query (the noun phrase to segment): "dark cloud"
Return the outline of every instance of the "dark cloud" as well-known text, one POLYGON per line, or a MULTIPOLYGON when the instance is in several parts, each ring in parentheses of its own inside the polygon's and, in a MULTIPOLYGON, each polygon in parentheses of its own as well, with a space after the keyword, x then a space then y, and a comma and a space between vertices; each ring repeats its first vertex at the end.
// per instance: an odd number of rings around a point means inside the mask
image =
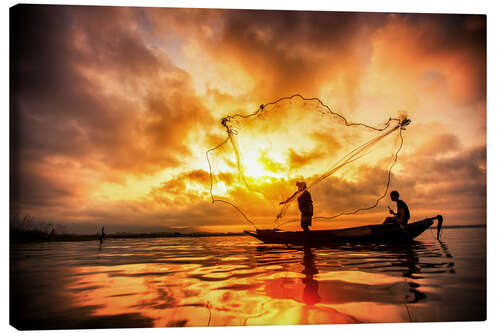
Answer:
POLYGON ((434 156, 437 154, 441 154, 449 152, 453 152, 457 151, 460 147, 460 142, 458 137, 448 133, 440 134, 433 136, 419 147, 415 154, 421 156, 434 156))
POLYGON ((462 182, 468 180, 475 180, 480 182, 485 176, 486 152, 486 147, 484 146, 464 151, 449 157, 436 158, 435 156, 430 157, 422 156, 412 156, 404 160, 404 171, 410 173, 414 174, 414 176, 419 182, 450 181, 462 182))
MULTIPOLYGON (((149 226, 171 228, 239 224, 243 221, 231 207, 211 205, 208 194, 209 174, 200 169, 190 170, 184 162, 194 154, 190 133, 197 131, 209 148, 225 140, 222 132, 217 132, 218 119, 229 110, 245 112, 245 105, 268 101, 298 92, 308 96, 322 94, 334 96, 345 109, 353 110, 361 98, 359 88, 371 69, 384 70, 376 74, 389 80, 395 72, 413 84, 416 78, 425 80, 427 89, 451 90, 452 101, 447 106, 485 103, 486 61, 486 17, 478 15, 383 14, 322 12, 138 8, 20 5, 11 8, 10 80, 11 182, 11 202, 14 207, 28 209, 63 222, 67 220, 90 224, 119 221, 122 228, 139 228, 137 221, 146 221, 149 226), (228 64, 253 79, 254 88, 244 87, 245 94, 234 96, 209 87, 203 102, 193 88, 193 80, 188 72, 175 66, 166 51, 148 40, 150 34, 169 43, 181 35, 185 47, 197 44, 212 64, 228 64), (139 178, 168 168, 181 168, 181 173, 153 189, 147 198, 93 205, 90 199, 96 185, 103 181, 125 184, 128 176, 139 178), (205 108, 207 101, 218 107, 210 111, 205 108)), ((474 149, 466 148, 456 135, 442 133, 435 135, 429 131, 414 133, 412 156, 405 150, 400 157, 400 167, 393 177, 391 186, 399 189, 413 210, 424 212, 431 210, 470 220, 485 215, 486 185, 486 145, 474 149)), ((359 168, 356 177, 347 179, 335 174, 311 190, 318 212, 330 213, 370 205, 384 189, 387 170, 379 166, 359 168)), ((294 191, 293 183, 262 184, 263 197, 257 197, 242 187, 231 188, 227 195, 258 217, 272 217, 278 208, 271 205, 294 191)), ((320 133, 311 139, 327 143, 314 152, 289 151, 288 162, 292 168, 314 163, 327 155, 333 159, 342 147, 331 134, 320 133)), ((262 155, 261 160, 268 170, 281 171, 282 165, 262 155)), ((237 174, 221 173, 216 177, 226 185, 235 184, 237 174)), ((413 85, 407 89, 411 101, 423 98, 413 85)), ((386 208, 380 205, 379 214, 386 208)))
POLYGON ((486 97, 486 15, 432 14, 392 14, 386 25, 376 33, 375 41, 383 48, 382 63, 387 69, 408 71, 407 75, 414 71, 436 91, 445 91, 453 99, 453 103, 460 106, 471 105, 484 101, 486 97))
MULTIPOLYGON (((486 15, 411 14, 288 11, 258 10, 219 10, 193 9, 187 10, 165 9, 148 9, 153 31, 159 36, 167 39, 176 34, 200 44, 205 52, 216 61, 225 61, 241 68, 254 80, 255 88, 251 94, 267 101, 298 92, 314 97, 320 89, 330 86, 331 92, 338 100, 346 103, 346 109, 351 110, 356 107, 359 87, 371 66, 374 48, 381 34, 388 42, 390 47, 398 48, 397 53, 388 48, 386 53, 378 55, 389 65, 398 64, 402 53, 412 50, 413 54, 405 55, 401 58, 421 59, 422 77, 430 70, 440 71, 445 63, 448 68, 446 75, 452 90, 456 90, 455 96, 465 103, 471 103, 485 98, 486 76, 486 15)), ((401 66, 412 66, 404 61, 401 66)))
POLYGON ((194 181, 199 183, 203 185, 205 185, 209 184, 210 178, 210 174, 203 170, 193 170, 185 174, 185 177, 191 181, 194 181))
POLYGON ((398 16, 409 25, 413 26, 415 30, 419 32, 415 37, 423 51, 436 54, 442 52, 446 54, 464 50, 474 53, 478 56, 482 55, 485 56, 486 32, 486 15, 443 14, 427 14, 423 15, 419 14, 393 14, 393 16, 398 16), (432 35, 428 34, 432 31, 432 35))
POLYGON ((356 63, 364 63, 371 53, 369 47, 363 49, 359 46, 369 46, 368 37, 386 20, 386 14, 373 14, 326 12, 242 10, 209 10, 205 19, 201 14, 206 10, 190 11, 165 10, 161 11, 150 10, 153 25, 158 31, 165 32, 174 31, 202 43, 204 47, 215 59, 224 60, 242 67, 255 81, 258 88, 252 93, 266 99, 273 99, 298 92, 308 95, 314 95, 325 78, 334 71, 344 72, 336 78, 350 88, 356 89, 360 73, 355 67, 349 65, 356 63), (213 28, 207 33, 207 29, 194 29, 191 24, 201 27, 209 25, 213 28), (218 22, 214 22, 218 15, 218 22), (200 20, 193 20, 194 16, 200 20))
MULTIPOLYGON (((210 184, 210 174, 203 170, 192 170, 178 175, 175 177, 163 183, 159 186, 153 187, 150 193, 150 197, 155 201, 162 204, 166 207, 171 207, 175 205, 184 207, 188 207, 198 201, 208 200, 207 194, 210 184), (203 190, 199 193, 195 193, 187 190, 187 185, 198 184, 202 186, 203 190)), ((223 174, 221 178, 225 178, 223 174)))
MULTIPOLYGON (((17 5, 11 9, 11 187, 12 201, 30 201, 21 194, 29 192, 28 188, 51 188, 43 182, 43 175, 33 175, 34 163, 46 163, 46 170, 51 168, 48 158, 56 156, 72 159, 90 169, 99 170, 102 179, 118 182, 122 174, 130 173, 138 175, 149 174, 166 168, 182 165, 183 159, 191 155, 187 137, 192 127, 212 120, 191 87, 189 74, 173 66, 164 52, 146 46, 137 27, 137 11, 129 8, 62 6, 17 5), (30 178, 29 185, 24 179, 30 178)), ((66 174, 58 174, 63 179, 66 174)))
MULTIPOLYGON (((340 176, 331 176, 310 191, 314 196, 315 204, 317 207, 317 212, 322 216, 331 216, 343 212, 372 206, 380 196, 384 193, 388 174, 388 170, 378 167, 372 167, 362 166, 356 169, 357 175, 356 180, 347 180, 340 176)), ((380 206, 376 211, 385 210, 385 206, 380 206)))
POLYGON ((323 158, 325 156, 325 152, 317 151, 310 152, 301 154, 292 149, 289 149, 288 162, 290 166, 290 168, 300 168, 308 164, 312 163, 316 160, 323 158))
MULTIPOLYGON (((441 147, 442 152, 448 152, 447 147, 436 146, 434 154, 430 156, 427 149, 422 149, 420 153, 408 154, 400 154, 400 165, 404 168, 392 174, 389 192, 395 189, 399 191, 402 197, 409 205, 415 219, 438 214, 449 217, 452 223, 485 223, 486 201, 486 146, 463 150, 459 150, 447 155, 439 155, 441 147)), ((344 211, 351 211, 358 208, 370 207, 384 191, 386 185, 388 170, 380 167, 359 166, 356 170, 356 176, 354 180, 349 180, 336 174, 331 176, 311 189, 316 211, 318 216, 331 216, 344 211)), ((386 206, 393 203, 386 197, 380 203, 376 209, 364 212, 369 215, 375 213, 381 214, 386 212, 386 206)), ((442 142, 443 139, 456 142, 457 138, 452 135, 436 135, 433 139, 423 144, 424 148, 433 143, 442 142)), ((360 219, 365 219, 361 214, 360 219)))
POLYGON ((438 156, 421 155, 405 156, 402 161, 403 168, 396 178, 394 184, 404 191, 414 207, 422 211, 431 211, 447 216, 454 217, 454 223, 485 223, 486 205, 486 145, 456 152, 450 155, 438 156))
MULTIPOLYGON (((11 198, 23 198, 22 203, 23 207, 39 207, 41 206, 54 208, 62 204, 61 202, 75 195, 75 190, 54 178, 39 172, 39 168, 37 168, 32 165, 22 166, 21 164, 20 169, 16 170, 17 174, 22 175, 11 189, 11 198)), ((21 208, 18 201, 14 201, 12 207, 13 209, 17 210, 21 208)))

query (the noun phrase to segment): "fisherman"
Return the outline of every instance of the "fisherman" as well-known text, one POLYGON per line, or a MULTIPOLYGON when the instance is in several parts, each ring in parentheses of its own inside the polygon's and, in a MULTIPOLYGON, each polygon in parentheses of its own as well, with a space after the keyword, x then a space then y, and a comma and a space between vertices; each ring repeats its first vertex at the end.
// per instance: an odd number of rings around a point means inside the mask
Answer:
POLYGON ((312 224, 313 208, 313 202, 310 193, 306 190, 307 186, 305 182, 296 181, 296 185, 298 188, 297 190, 291 197, 284 201, 280 202, 280 205, 287 203, 293 198, 294 198, 296 194, 301 193, 297 198, 299 209, 301 213, 301 226, 304 231, 307 232, 309 231, 309 226, 313 225, 312 224))
POLYGON ((389 207, 389 211, 393 216, 386 218, 383 224, 399 223, 404 226, 407 225, 410 218, 410 212, 408 207, 406 203, 399 199, 399 193, 396 191, 392 191, 390 194, 391 200, 397 203, 397 212, 395 212, 389 207))
POLYGON ((104 240, 105 236, 104 229, 104 225, 101 230, 101 234, 99 235, 98 236, 98 240, 100 241, 101 245, 104 240))

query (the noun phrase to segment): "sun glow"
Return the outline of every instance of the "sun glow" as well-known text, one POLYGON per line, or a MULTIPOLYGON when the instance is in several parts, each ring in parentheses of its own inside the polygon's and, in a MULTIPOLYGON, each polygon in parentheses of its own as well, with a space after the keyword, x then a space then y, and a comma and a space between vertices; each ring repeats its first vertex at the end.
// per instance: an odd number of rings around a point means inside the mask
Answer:
MULTIPOLYGON (((166 215, 174 222, 195 228, 219 226, 219 213, 208 204, 211 193, 243 207, 249 216, 274 218, 277 205, 296 191, 295 182, 301 178, 309 186, 330 170, 335 169, 321 185, 310 188, 316 214, 329 215, 367 203, 383 190, 399 139, 396 132, 337 170, 336 163, 353 149, 381 133, 344 124, 344 120, 379 127, 405 109, 413 123, 404 134, 404 146, 392 171, 391 186, 398 189, 412 204, 413 217, 437 207, 426 199, 434 193, 447 193, 440 205, 440 213, 464 216, 456 205, 464 199, 471 210, 465 219, 476 225, 476 216, 484 217, 486 178, 486 20, 485 16, 421 16, 417 21, 400 14, 380 14, 381 20, 353 21, 342 28, 314 23, 327 13, 294 13, 292 18, 275 11, 245 12, 161 9, 119 10, 115 19, 114 10, 96 16, 93 8, 65 8, 64 13, 72 23, 71 29, 41 30, 32 36, 22 29, 15 33, 20 46, 32 37, 41 40, 25 45, 34 47, 44 42, 43 33, 56 33, 38 58, 31 56, 37 52, 20 52, 11 66, 16 83, 16 130, 12 134, 14 163, 12 174, 14 193, 11 200, 22 214, 65 223, 100 220, 118 224, 108 216, 122 215, 133 223, 155 226, 157 216, 166 215), (203 211, 197 219, 186 220, 190 205, 203 211), (95 19, 109 34, 93 28, 95 19), (175 202, 186 202, 185 208, 173 207, 175 202), (106 36, 118 36, 110 43, 106 36), (221 144, 220 150, 206 151, 221 144), (29 89, 23 88, 23 82, 30 83, 29 89), (26 67, 41 71, 22 71, 26 67), (333 116, 336 112, 346 119, 333 116)), ((45 16, 58 25, 58 16, 45 16)), ((289 215, 300 213, 293 207, 289 215)))
POLYGON ((244 166, 244 172, 246 176, 248 176, 259 179, 262 178, 280 178, 284 176, 285 167, 283 163, 277 162, 277 159, 272 158, 269 151, 261 150, 253 150, 245 153, 245 157, 242 161, 244 166))

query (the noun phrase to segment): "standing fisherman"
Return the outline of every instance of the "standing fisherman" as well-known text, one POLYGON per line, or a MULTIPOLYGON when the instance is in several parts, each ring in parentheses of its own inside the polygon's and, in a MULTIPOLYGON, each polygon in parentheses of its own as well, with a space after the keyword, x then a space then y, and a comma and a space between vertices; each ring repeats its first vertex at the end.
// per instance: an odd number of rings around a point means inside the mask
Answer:
POLYGON ((306 190, 307 186, 305 182, 301 182, 297 181, 295 185, 299 188, 297 190, 291 197, 284 201, 280 202, 280 205, 287 203, 294 198, 296 194, 302 192, 297 198, 299 209, 301 213, 301 226, 304 231, 307 232, 309 231, 309 226, 313 225, 312 224, 313 208, 313 202, 310 193, 306 190))

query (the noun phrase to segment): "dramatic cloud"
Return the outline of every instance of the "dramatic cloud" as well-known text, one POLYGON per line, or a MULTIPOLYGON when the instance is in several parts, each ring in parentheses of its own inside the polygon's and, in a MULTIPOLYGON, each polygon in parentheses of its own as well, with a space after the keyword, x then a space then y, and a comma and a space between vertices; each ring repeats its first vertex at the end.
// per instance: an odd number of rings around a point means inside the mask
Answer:
MULTIPOLYGON (((369 62, 371 54, 370 37, 387 19, 386 14, 373 14, 295 11, 207 10, 195 10, 174 11, 167 9, 157 10, 153 9, 148 12, 159 36, 175 33, 180 34, 189 41, 189 53, 200 56, 198 52, 220 63, 207 70, 222 74, 226 69, 224 64, 229 64, 236 69, 229 78, 236 85, 241 82, 246 83, 246 87, 236 87, 237 91, 244 91, 265 100, 271 100, 300 91, 305 95, 315 96, 326 82, 333 83, 332 89, 338 89, 338 96, 345 95, 351 109, 355 101, 352 100, 362 78, 364 66, 369 62)), ((205 83, 209 86, 221 87, 218 83, 207 79, 205 83)))
MULTIPOLYGON (((172 65, 165 52, 146 46, 137 31, 136 14, 125 8, 39 6, 24 6, 13 9, 13 65, 12 109, 13 113, 12 142, 12 177, 13 200, 24 203, 37 192, 47 188, 46 202, 52 201, 50 194, 55 185, 45 183, 49 177, 61 184, 74 173, 95 172, 97 177, 77 184, 66 184, 65 192, 75 191, 71 185, 78 187, 94 187, 95 180, 121 182, 127 174, 139 175, 155 173, 170 167, 183 166, 183 159, 191 155, 189 133, 195 127, 212 120, 191 87, 189 74, 172 65), (59 167, 63 160, 66 164, 63 171, 59 167)), ((41 192, 38 199, 40 205, 46 204, 41 192)))
MULTIPOLYGON (((405 143, 395 166, 390 190, 397 187, 417 218, 439 213, 450 216, 455 224, 485 223, 486 181, 486 17, 481 15, 450 15, 274 11, 21 5, 11 8, 11 165, 11 208, 17 213, 68 224, 80 232, 88 232, 100 224, 110 225, 111 230, 242 230, 244 221, 232 207, 211 203, 209 189, 211 180, 205 152, 227 138, 219 119, 228 114, 254 112, 261 105, 298 92, 306 97, 317 97, 351 120, 378 125, 404 110, 413 122, 404 133, 405 143)), ((286 170, 310 167, 307 182, 322 172, 347 149, 345 143, 362 140, 354 132, 314 130, 312 119, 309 132, 279 160, 271 150, 261 151, 247 168, 254 178, 256 165, 278 177, 257 179, 261 196, 235 184, 239 180, 234 159, 221 160, 229 169, 216 175, 226 199, 243 204, 242 208, 264 224, 273 220, 280 200, 294 192, 294 179, 286 170), (312 143, 317 149, 306 149, 312 143)), ((375 155, 369 164, 336 173, 312 190, 316 212, 326 215, 369 205, 383 192, 390 158, 375 155)), ((384 199, 377 209, 341 220, 352 224, 382 219, 389 201, 384 199)), ((300 124, 275 118, 270 129, 298 134, 300 124)), ((259 124, 249 137, 258 144, 259 134, 269 125, 259 124)), ((289 208, 290 217, 297 216, 295 207, 289 208)))

